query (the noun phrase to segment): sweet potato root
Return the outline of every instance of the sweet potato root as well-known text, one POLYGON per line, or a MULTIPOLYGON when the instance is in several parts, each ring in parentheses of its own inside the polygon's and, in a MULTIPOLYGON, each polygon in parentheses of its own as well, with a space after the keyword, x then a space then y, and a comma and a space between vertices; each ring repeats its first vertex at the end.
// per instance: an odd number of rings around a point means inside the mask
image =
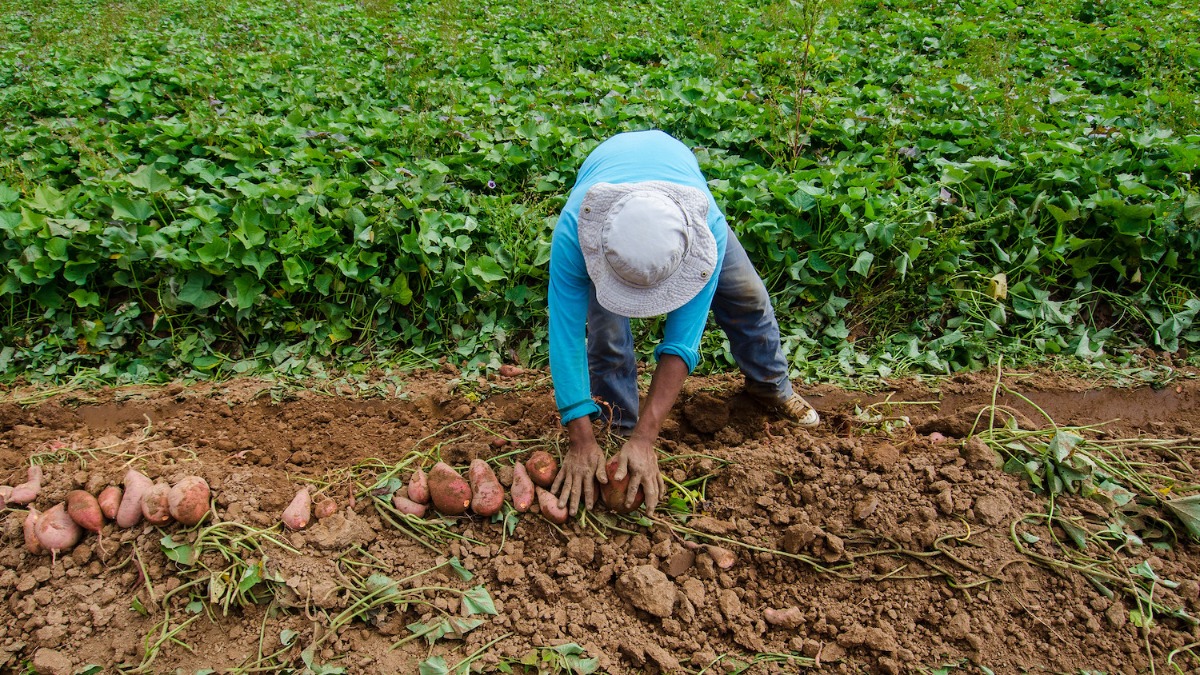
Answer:
POLYGON ((170 490, 168 494, 168 506, 170 516, 185 526, 193 526, 200 522, 209 509, 210 489, 206 480, 198 476, 187 476, 176 483, 170 490))
POLYGON ((140 523, 143 517, 142 508, 142 502, 145 496, 153 486, 152 481, 143 474, 135 469, 130 469, 124 479, 124 489, 116 518, 117 526, 124 528, 130 528, 140 523))
POLYGON ((523 464, 517 463, 514 467, 511 491, 513 507, 519 512, 527 512, 535 499, 535 487, 523 464))
POLYGON ((97 501, 103 515, 110 520, 116 520, 124 491, 118 486, 108 486, 102 490, 97 498, 97 501))
POLYGON ((428 506, 414 501, 409 498, 402 489, 393 494, 392 502, 395 509, 401 513, 418 517, 423 518, 427 510, 428 506))
POLYGON ((36 499, 40 492, 43 475, 42 466, 35 465, 29 467, 27 471, 27 481, 13 487, 11 492, 5 501, 9 504, 26 505, 32 502, 36 499))
POLYGON ((332 498, 324 497, 314 506, 314 515, 319 519, 327 518, 333 515, 337 510, 337 504, 332 498))
POLYGON ((171 521, 171 516, 169 506, 170 485, 164 482, 157 482, 145 494, 142 501, 142 516, 151 524, 157 526, 165 525, 171 521))
POLYGON ((41 514, 36 508, 30 507, 23 524, 23 531, 26 548, 30 553, 37 555, 41 555, 47 552, 45 548, 37 538, 37 524, 41 514))
POLYGON ((296 495, 282 514, 282 520, 287 529, 298 530, 305 528, 309 523, 311 518, 311 498, 308 487, 303 487, 296 495))
POLYGON ((471 494, 470 485, 451 467, 443 462, 438 462, 429 473, 428 479, 429 491, 433 504, 438 511, 447 515, 460 515, 466 512, 471 503, 471 494))
POLYGON ((627 505, 628 491, 631 476, 627 473, 623 480, 617 481, 614 477, 619 466, 618 458, 614 457, 606 464, 607 484, 600 485, 601 495, 606 506, 614 512, 624 514, 632 512, 642 505, 644 498, 644 492, 640 485, 634 497, 632 505, 627 505))
POLYGON ((477 458, 471 462, 468 474, 472 491, 471 506, 472 511, 481 516, 489 517, 499 512, 504 502, 505 492, 494 472, 486 461, 477 458))
POLYGON ((568 511, 566 507, 559 507, 558 498, 552 493, 545 489, 538 487, 536 490, 541 514, 545 519, 553 523, 561 525, 567 521, 568 515, 568 511))
POLYGON ((105 519, 97 499, 86 490, 73 490, 67 494, 66 509, 68 514, 73 521, 85 530, 99 535, 103 527, 105 519))
POLYGON ((37 518, 35 530, 37 539, 43 547, 51 552, 54 559, 59 551, 71 549, 79 542, 83 534, 83 529, 70 518, 64 503, 59 503, 37 518))
POLYGON ((557 461, 547 452, 539 450, 532 453, 525 463, 526 470, 534 483, 540 487, 547 488, 551 486, 557 474, 558 468, 557 461))
POLYGON ((430 500, 429 486, 427 477, 423 469, 419 468, 412 473, 407 488, 407 498, 412 501, 421 504, 428 504, 430 500))

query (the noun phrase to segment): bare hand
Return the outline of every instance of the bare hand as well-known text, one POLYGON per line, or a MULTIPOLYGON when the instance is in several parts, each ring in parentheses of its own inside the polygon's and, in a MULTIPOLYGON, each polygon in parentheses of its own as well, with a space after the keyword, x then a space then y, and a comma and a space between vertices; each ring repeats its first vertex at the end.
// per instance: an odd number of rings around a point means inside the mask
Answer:
POLYGON ((630 479, 626 492, 626 508, 633 508, 639 486, 644 492, 644 501, 647 515, 652 516, 659 500, 666 492, 665 482, 658 467, 657 455, 652 444, 635 438, 627 442, 617 456, 618 466, 613 478, 616 482, 622 480, 629 474, 630 479))
POLYGON ((564 458, 555 480, 551 487, 551 492, 558 495, 560 508, 569 507, 569 513, 572 517, 578 512, 579 500, 583 497, 586 508, 590 510, 594 507, 596 495, 594 480, 606 483, 607 477, 604 467, 604 455, 594 437, 589 423, 586 433, 572 434, 571 445, 564 458))

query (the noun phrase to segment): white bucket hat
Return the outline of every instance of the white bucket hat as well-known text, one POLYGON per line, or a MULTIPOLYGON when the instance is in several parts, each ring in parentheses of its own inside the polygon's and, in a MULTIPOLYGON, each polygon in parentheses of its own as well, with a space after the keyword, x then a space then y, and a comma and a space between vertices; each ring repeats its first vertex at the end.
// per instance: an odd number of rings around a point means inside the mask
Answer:
POLYGON ((597 299, 604 308, 621 316, 640 318, 662 315, 681 307, 697 295, 716 271, 717 252, 715 239, 707 223, 708 198, 700 189, 662 181, 620 184, 597 183, 585 195, 578 219, 578 235, 588 274, 595 286, 597 299))

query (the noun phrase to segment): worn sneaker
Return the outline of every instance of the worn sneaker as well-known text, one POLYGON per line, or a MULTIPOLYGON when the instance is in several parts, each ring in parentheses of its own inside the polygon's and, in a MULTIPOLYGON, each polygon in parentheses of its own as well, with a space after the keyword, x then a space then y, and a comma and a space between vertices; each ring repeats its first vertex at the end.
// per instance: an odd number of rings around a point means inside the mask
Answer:
POLYGON ((793 393, 791 397, 782 402, 775 404, 775 410, 787 418, 797 422, 800 426, 811 427, 819 425, 820 417, 816 410, 799 394, 793 393))

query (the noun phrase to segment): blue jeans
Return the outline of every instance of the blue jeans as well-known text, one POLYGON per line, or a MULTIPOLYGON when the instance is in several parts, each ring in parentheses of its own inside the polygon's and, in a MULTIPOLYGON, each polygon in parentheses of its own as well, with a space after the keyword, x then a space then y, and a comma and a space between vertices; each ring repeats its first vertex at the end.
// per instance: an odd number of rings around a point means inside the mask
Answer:
MULTIPOLYGON (((779 329, 766 288, 731 229, 724 259, 711 308, 717 323, 727 336, 734 360, 745 376, 747 392, 766 402, 782 402, 793 394, 788 374, 789 366, 782 350, 779 329)), ((614 432, 628 434, 636 425, 639 406, 636 363, 630 321, 603 308, 597 301, 594 286, 590 298, 587 321, 587 350, 592 394, 603 400, 601 418, 611 422, 614 432)))

